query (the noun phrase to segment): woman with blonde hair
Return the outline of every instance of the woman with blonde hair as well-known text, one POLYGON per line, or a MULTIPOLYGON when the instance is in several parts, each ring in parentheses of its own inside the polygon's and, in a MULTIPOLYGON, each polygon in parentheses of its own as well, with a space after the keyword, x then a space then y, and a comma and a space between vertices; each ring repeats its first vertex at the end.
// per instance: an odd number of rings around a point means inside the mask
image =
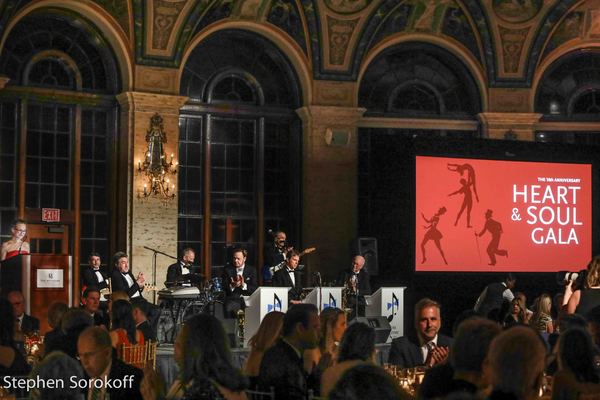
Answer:
POLYGON ((319 347, 314 349, 304 351, 304 365, 307 373, 312 373, 317 365, 317 378, 319 378, 321 372, 334 364, 337 358, 339 344, 347 326, 347 319, 346 314, 343 310, 334 307, 330 307, 323 310, 320 315, 320 321, 321 331, 319 347))
POLYGON ((552 300, 547 293, 544 293, 535 300, 534 307, 534 312, 532 318, 531 316, 530 324, 532 327, 540 332, 553 333, 554 329, 552 317, 551 316, 552 300))
POLYGON ((264 354, 269 348, 273 346, 277 339, 280 337, 283 325, 283 321, 284 313, 277 311, 272 311, 265 315, 256 334, 249 340, 249 343, 251 350, 244 368, 244 374, 250 378, 252 388, 256 382, 255 382, 259 374, 260 366, 264 354))
POLYGON ((563 302, 567 307, 567 314, 571 314, 576 313, 584 316, 595 307, 600 305, 600 256, 595 256, 589 263, 587 267, 586 277, 584 278, 583 288, 579 288, 573 291, 573 281, 569 281, 565 288, 565 293, 563 302))

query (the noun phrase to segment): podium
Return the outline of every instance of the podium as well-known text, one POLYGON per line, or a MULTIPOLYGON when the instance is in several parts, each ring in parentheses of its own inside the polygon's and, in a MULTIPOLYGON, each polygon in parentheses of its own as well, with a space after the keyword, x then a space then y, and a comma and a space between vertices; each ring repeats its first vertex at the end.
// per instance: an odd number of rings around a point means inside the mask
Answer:
POLYGON ((244 332, 244 347, 248 347, 248 343, 251 337, 257 332, 261 322, 265 315, 272 311, 276 311, 287 312, 288 306, 288 291, 291 289, 287 287, 259 287, 249 296, 244 296, 246 307, 245 311, 244 332))
POLYGON ((16 256, 2 262, 1 281, 2 296, 6 296, 10 290, 18 290, 22 292, 26 305, 25 312, 39 319, 41 332, 46 332, 49 328, 47 317, 47 310, 52 303, 59 301, 69 305, 73 304, 72 282, 73 278, 72 263, 72 258, 68 255, 40 254, 16 256))
POLYGON ((366 304, 365 313, 366 317, 376 317, 380 316, 387 317, 391 327, 391 331, 387 341, 389 343, 395 338, 403 336, 404 306, 404 291, 407 287, 382 287, 370 296, 365 296, 366 304))
POLYGON ((303 301, 305 303, 314 304, 318 308, 319 312, 327 308, 342 308, 342 287, 325 287, 319 288, 317 287, 312 289, 303 301))

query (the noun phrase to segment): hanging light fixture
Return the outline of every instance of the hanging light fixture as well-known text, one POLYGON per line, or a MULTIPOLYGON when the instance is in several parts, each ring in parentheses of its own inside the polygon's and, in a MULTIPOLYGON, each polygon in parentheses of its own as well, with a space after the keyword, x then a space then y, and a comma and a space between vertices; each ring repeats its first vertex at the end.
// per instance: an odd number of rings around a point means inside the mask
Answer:
POLYGON ((165 131, 164 133, 163 119, 157 112, 150 118, 150 127, 147 132, 146 139, 148 146, 147 150, 144 155, 144 161, 137 159, 137 171, 144 179, 143 190, 138 189, 138 199, 142 200, 149 197, 154 197, 159 198, 166 203, 175 198, 175 191, 174 176, 176 175, 178 163, 174 159, 174 154, 171 154, 168 162, 164 150, 164 145, 167 141, 165 131))

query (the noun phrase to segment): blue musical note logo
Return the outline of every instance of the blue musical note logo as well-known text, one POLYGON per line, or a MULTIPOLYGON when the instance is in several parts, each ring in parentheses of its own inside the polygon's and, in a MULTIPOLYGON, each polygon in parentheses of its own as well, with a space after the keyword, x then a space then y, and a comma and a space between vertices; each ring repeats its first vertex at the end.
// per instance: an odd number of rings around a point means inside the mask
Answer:
POLYGON ((282 304, 280 299, 274 292, 274 295, 273 304, 268 304, 268 312, 275 311, 282 311, 282 304))
POLYGON ((389 301, 387 304, 387 310, 394 308, 398 309, 399 307, 399 300, 397 296, 393 293, 392 294, 392 300, 391 304, 389 301))
POLYGON ((334 297, 330 292, 329 294, 329 302, 323 305, 323 309, 330 308, 335 308, 337 307, 337 303, 334 297))

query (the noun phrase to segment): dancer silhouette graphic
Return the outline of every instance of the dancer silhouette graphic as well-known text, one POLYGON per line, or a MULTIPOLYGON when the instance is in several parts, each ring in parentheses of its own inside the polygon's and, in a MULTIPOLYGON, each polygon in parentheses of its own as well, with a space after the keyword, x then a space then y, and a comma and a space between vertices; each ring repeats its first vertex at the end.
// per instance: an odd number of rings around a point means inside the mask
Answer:
POLYGON ((427 219, 423 213, 421 213, 422 218, 430 225, 423 227, 427 230, 420 245, 422 253, 422 264, 427 260, 426 255, 425 245, 428 241, 433 240, 441 255, 443 260, 446 265, 448 264, 441 246, 441 239, 443 238, 443 234, 436 228, 439 222, 439 217, 445 214, 447 210, 445 207, 441 207, 431 218, 432 219, 427 219))
POLYGON ((467 182, 472 186, 475 196, 477 203, 479 200, 476 183, 476 176, 474 168, 468 163, 464 164, 456 164, 448 163, 447 166, 448 170, 458 172, 462 178, 465 171, 467 172, 467 182))
POLYGON ((479 234, 475 233, 480 237, 488 230, 492 236, 492 238, 486 250, 489 257, 490 261, 489 265, 496 265, 496 255, 504 256, 508 257, 508 251, 503 249, 498 249, 501 236, 503 232, 501 223, 497 221, 492 218, 493 210, 488 209, 485 214, 486 222, 482 230, 479 234))
POLYGON ((448 197, 458 194, 463 193, 463 202, 455 220, 454 226, 457 226, 459 220, 465 208, 467 211, 466 217, 467 221, 467 229, 472 227, 470 223, 471 217, 471 212, 473 203, 472 199, 471 188, 470 189, 471 184, 462 177, 460 180, 461 185, 462 185, 460 189, 456 191, 449 194, 448 197))

